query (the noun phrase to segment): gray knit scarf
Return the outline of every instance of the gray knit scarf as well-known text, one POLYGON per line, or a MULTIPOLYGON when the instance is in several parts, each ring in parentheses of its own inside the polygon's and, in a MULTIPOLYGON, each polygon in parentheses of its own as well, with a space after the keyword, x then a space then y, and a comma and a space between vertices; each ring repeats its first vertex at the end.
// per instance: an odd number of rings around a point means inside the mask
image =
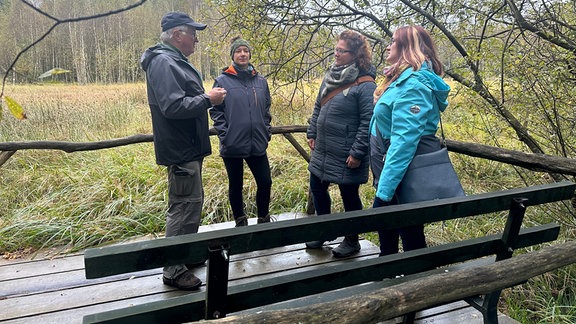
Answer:
POLYGON ((326 73, 324 79, 325 86, 321 93, 321 98, 328 94, 331 91, 339 87, 340 86, 354 82, 357 78, 359 74, 359 70, 355 63, 349 65, 337 66, 334 64, 331 65, 329 69, 326 73))

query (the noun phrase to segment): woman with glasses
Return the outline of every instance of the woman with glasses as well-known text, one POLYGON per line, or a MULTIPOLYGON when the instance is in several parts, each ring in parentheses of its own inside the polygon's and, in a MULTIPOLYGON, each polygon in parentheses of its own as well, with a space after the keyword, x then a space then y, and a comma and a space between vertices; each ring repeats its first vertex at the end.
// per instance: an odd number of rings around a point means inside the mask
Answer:
MULTIPOLYGON (((369 170, 369 126, 373 109, 373 93, 376 87, 375 80, 375 69, 371 63, 371 53, 366 37, 356 32, 346 30, 338 36, 334 52, 335 59, 324 76, 307 131, 308 144, 312 152, 308 169, 310 173, 310 187, 317 215, 327 214, 331 213, 331 198, 328 190, 329 184, 338 184, 345 211, 359 210, 363 208, 359 193, 359 185, 367 182, 369 170)), ((358 235, 350 232, 340 245, 332 250, 333 256, 339 258, 351 256, 360 250, 358 235)), ((313 241, 305 243, 308 249, 321 249, 325 241, 313 241)))

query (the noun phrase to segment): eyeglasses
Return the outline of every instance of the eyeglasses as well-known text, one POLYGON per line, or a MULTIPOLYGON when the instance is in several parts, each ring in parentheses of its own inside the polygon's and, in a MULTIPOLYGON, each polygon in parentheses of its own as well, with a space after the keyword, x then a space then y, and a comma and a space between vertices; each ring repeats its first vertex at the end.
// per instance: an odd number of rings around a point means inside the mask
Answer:
POLYGON ((350 53, 353 51, 347 50, 345 50, 340 48, 336 48, 335 47, 334 52, 340 55, 346 53, 350 53))

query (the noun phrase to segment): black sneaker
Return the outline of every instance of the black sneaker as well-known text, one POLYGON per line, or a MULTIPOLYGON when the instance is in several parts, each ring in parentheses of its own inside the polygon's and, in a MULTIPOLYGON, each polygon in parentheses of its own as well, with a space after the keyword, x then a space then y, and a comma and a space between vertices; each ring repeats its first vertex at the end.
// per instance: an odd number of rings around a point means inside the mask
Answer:
POLYGON ((361 247, 358 241, 351 241, 347 239, 344 239, 339 246, 333 249, 332 252, 333 256, 337 258, 343 258, 351 256, 359 252, 361 247))
POLYGON ((173 279, 170 279, 163 276, 163 284, 174 287, 183 290, 195 290, 200 288, 202 281, 198 278, 191 272, 188 270, 173 279))
POLYGON ((307 249, 321 249, 325 241, 310 241, 305 243, 307 249))
POLYGON ((246 216, 241 216, 236 219, 235 218, 235 223, 236 223, 235 227, 248 226, 248 220, 246 216))

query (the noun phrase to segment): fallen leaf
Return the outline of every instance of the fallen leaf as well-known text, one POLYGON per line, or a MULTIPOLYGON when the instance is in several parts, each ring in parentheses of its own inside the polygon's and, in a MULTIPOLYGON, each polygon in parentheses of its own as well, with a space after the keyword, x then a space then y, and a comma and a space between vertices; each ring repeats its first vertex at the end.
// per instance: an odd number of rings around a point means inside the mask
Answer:
POLYGON ((22 120, 27 118, 26 114, 24 111, 22 106, 15 101, 15 100, 8 96, 4 96, 4 98, 8 107, 8 108, 14 116, 18 119, 22 120))

